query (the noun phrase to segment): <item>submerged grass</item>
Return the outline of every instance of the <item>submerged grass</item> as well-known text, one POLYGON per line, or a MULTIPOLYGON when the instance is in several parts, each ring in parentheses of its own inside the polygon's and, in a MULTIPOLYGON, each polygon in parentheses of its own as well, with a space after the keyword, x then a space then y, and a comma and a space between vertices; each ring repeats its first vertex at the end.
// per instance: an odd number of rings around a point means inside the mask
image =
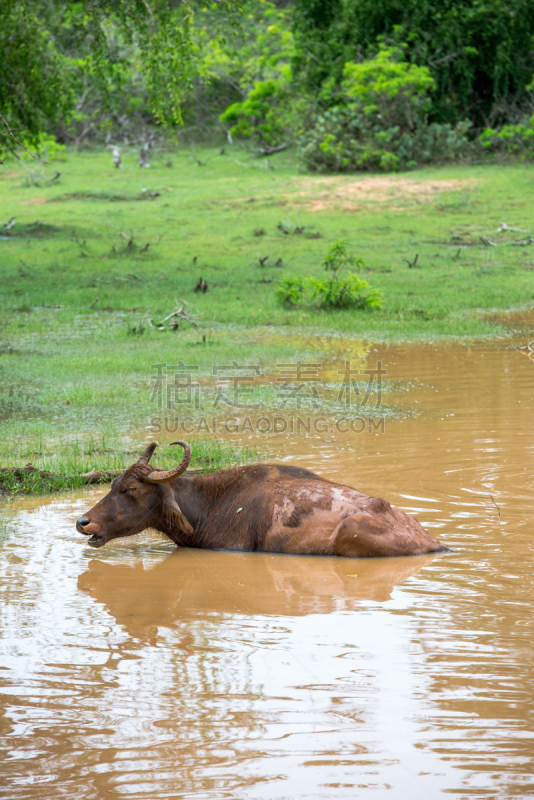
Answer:
MULTIPOLYGON (((434 340, 438 338, 504 335, 507 331, 495 311, 516 307, 532 308, 534 301, 534 244, 512 245, 534 233, 532 166, 460 166, 420 170, 405 176, 306 176, 299 174, 293 154, 287 152, 267 161, 247 160, 229 145, 224 152, 207 148, 200 159, 184 152, 154 162, 149 170, 139 170, 132 154, 121 171, 114 169, 108 152, 69 154, 63 163, 44 167, 41 185, 25 181, 24 167, 12 164, 0 174, 0 204, 5 222, 14 217, 15 224, 0 233, 0 303, 0 466, 22 466, 27 462, 54 474, 77 475, 92 468, 122 468, 130 463, 157 428, 152 422, 164 416, 169 395, 155 397, 155 376, 164 364, 165 392, 171 391, 175 371, 190 375, 189 399, 182 393, 173 397, 173 413, 216 416, 248 414, 246 403, 266 409, 279 407, 282 364, 320 363, 322 411, 336 413, 340 371, 349 360, 352 367, 368 367, 369 342, 378 339, 434 340), (361 275, 385 294, 383 311, 326 311, 311 306, 288 311, 275 302, 275 286, 282 277, 323 276, 323 259, 331 241, 346 239, 355 255, 364 259, 361 275), (183 303, 194 324, 176 318, 177 328, 156 325, 183 303), (245 393, 247 367, 256 366, 254 394, 245 393), (498 230, 502 221, 527 233, 498 230), (52 187, 45 180, 58 169, 62 173, 52 187), (200 278, 207 283, 207 292, 194 290, 200 278), (225 388, 220 402, 216 402, 221 380, 225 388)), ((257 456, 210 435, 198 441, 194 449, 197 466, 225 466, 257 456)), ((174 463, 175 453, 161 451, 162 466, 174 463)), ((24 491, 43 491, 45 486, 26 484, 24 491)), ((160 439, 181 438, 168 431, 160 439)))

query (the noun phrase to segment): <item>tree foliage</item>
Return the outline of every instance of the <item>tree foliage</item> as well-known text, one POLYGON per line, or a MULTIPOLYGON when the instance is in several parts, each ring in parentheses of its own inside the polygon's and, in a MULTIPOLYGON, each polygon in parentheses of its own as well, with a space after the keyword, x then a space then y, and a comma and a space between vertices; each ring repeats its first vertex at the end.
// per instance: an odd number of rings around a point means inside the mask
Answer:
POLYGON ((526 87, 534 74, 534 3, 530 0, 333 0, 295 0, 294 29, 297 49, 295 69, 309 89, 322 92, 327 102, 340 86, 345 62, 360 61, 374 55, 380 43, 405 46, 407 62, 428 67, 436 86, 433 101, 432 116, 435 121, 456 121, 468 118, 478 127, 504 120, 519 109, 526 99, 526 87))
POLYGON ((29 145, 36 145, 42 132, 70 108, 72 101, 72 94, 69 87, 68 62, 57 49, 49 33, 37 16, 35 4, 24 0, 3 0, 0 4, 0 62, 2 66, 2 77, 0 81, 0 154, 13 151, 23 142, 29 145))
POLYGON ((221 117, 222 122, 230 125, 229 132, 233 137, 250 138, 256 140, 260 147, 275 147, 285 141, 290 135, 291 125, 294 119, 292 112, 292 96, 288 86, 281 80, 271 80, 258 82, 242 102, 235 103, 228 107, 221 117))
POLYGON ((534 106, 534 0, 295 0, 291 3, 266 0, 115 0, 0 0, 0 55, 3 79, 0 83, 0 157, 22 147, 39 148, 44 133, 78 145, 87 137, 106 137, 106 141, 139 141, 150 127, 184 128, 198 139, 227 131, 244 141, 251 141, 264 153, 280 149, 301 136, 301 152, 308 167, 321 170, 399 169, 430 161, 454 158, 466 151, 466 132, 479 142, 482 152, 529 152, 534 106))
POLYGON ((435 83, 427 67, 414 65, 406 62, 400 49, 382 47, 374 58, 360 63, 348 63, 344 66, 342 89, 349 107, 360 108, 367 114, 379 115, 386 127, 397 125, 405 129, 413 130, 431 108, 430 94, 435 88, 435 83))
MULTIPOLYGON (((220 120, 232 136, 254 141, 261 149, 276 147, 291 141, 301 131, 310 99, 302 95, 293 78, 291 63, 294 53, 294 41, 290 29, 290 17, 287 9, 279 9, 267 0, 251 0, 245 5, 240 30, 233 41, 225 41, 219 51, 224 56, 226 76, 232 71, 234 84, 238 91, 238 98, 223 111, 220 120), (242 41, 243 47, 234 46, 242 41)), ((223 59, 219 58, 219 77, 222 72, 223 59)), ((207 57, 214 50, 212 41, 207 57)), ((212 70, 215 65, 212 61, 207 70, 212 70)))
MULTIPOLYGON (((86 81, 98 95, 100 105, 112 108, 133 68, 141 75, 150 111, 157 123, 172 125, 180 122, 182 102, 192 81, 195 51, 192 30, 195 13, 201 8, 195 0, 187 0, 179 3, 166 0, 91 0, 85 3, 62 0, 0 0, 0 55, 3 71, 0 93, 1 112, 5 121, 0 136, 0 150, 5 153, 16 149, 20 141, 36 145, 40 133, 49 130, 56 121, 78 111, 75 99, 86 81)), ((232 25, 232 16, 238 9, 236 0, 220 0, 214 5, 219 17, 232 25)))
POLYGON ((346 63, 337 105, 318 115, 309 130, 301 139, 301 153, 308 168, 315 171, 349 171, 374 169, 389 171, 414 167, 418 164, 456 158, 469 148, 465 135, 469 127, 468 121, 455 126, 428 122, 428 113, 431 107, 431 93, 436 86, 427 68, 407 63, 400 48, 381 47, 376 56, 363 63, 346 63))

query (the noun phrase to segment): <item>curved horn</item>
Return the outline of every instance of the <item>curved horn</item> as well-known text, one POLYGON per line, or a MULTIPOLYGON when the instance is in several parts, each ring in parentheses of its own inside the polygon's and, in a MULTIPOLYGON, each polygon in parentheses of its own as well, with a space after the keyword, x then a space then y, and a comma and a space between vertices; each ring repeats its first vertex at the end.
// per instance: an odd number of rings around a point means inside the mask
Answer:
POLYGON ((169 482, 186 471, 191 461, 192 455, 191 447, 187 442, 181 441, 176 441, 169 444, 173 445, 178 444, 184 448, 184 455, 182 460, 178 466, 170 470, 164 471, 165 470, 151 472, 148 476, 144 478, 144 481, 155 484, 169 482))
POLYGON ((137 463, 140 464, 148 464, 154 452, 158 445, 158 442, 154 441, 149 444, 139 459, 137 463))

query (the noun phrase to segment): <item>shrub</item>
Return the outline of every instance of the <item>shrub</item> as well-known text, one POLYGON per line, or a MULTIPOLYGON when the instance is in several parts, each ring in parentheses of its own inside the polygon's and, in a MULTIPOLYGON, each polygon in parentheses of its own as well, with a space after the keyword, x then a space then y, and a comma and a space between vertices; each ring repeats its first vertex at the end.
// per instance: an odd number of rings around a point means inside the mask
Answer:
POLYGON ((354 273, 349 273, 345 279, 321 280, 308 276, 308 284, 311 290, 311 299, 319 298, 321 307, 327 309, 381 309, 383 296, 380 290, 371 288, 368 282, 354 273))
POLYGON ((380 121, 375 122, 362 111, 345 107, 335 107, 317 118, 309 133, 300 138, 300 154, 309 170, 319 172, 344 172, 374 170, 389 172, 415 168, 418 164, 454 160, 469 153, 471 146, 466 137, 470 125, 467 121, 454 126, 434 123, 421 125, 414 131, 401 132, 399 125, 385 130, 380 121))
POLYGON ((286 68, 278 77, 256 82, 243 101, 230 105, 220 117, 221 122, 227 127, 232 137, 244 139, 249 139, 267 150, 289 144, 302 133, 309 103, 307 98, 296 93, 291 83, 291 73, 286 68))
POLYGON ((308 292, 310 301, 320 298, 320 307, 326 309, 381 309, 383 305, 383 295, 381 290, 371 288, 368 282, 355 273, 349 271, 346 277, 340 279, 340 270, 350 266, 363 265, 363 260, 351 256, 346 241, 338 241, 331 244, 324 263, 325 270, 330 273, 330 277, 326 279, 316 278, 310 275, 305 278, 288 277, 281 280, 275 291, 275 296, 280 303, 289 308, 304 302, 308 292))
POLYGON ((250 138, 258 142, 262 146, 278 146, 287 136, 290 99, 287 85, 281 80, 270 80, 258 81, 243 101, 230 105, 220 117, 221 121, 229 126, 229 133, 236 138, 250 138))
POLYGON ((344 240, 338 240, 330 245, 327 255, 323 264, 325 270, 331 272, 336 276, 341 269, 345 267, 349 267, 357 265, 361 267, 364 263, 362 258, 357 259, 349 252, 348 243, 344 240))
POLYGON ((402 62, 403 54, 399 49, 383 48, 374 59, 358 64, 345 64, 342 103, 317 116, 309 132, 301 138, 300 153, 308 169, 321 172, 336 171, 372 170, 393 171, 412 168, 421 163, 451 160, 467 152, 471 148, 466 136, 469 122, 463 122, 454 127, 448 124, 428 123, 426 115, 430 107, 429 93, 435 86, 428 69, 402 62))
POLYGON ((492 152, 500 152, 519 155, 524 159, 529 159, 534 158, 534 115, 531 118, 520 124, 514 125, 507 125, 497 130, 490 128, 485 129, 479 137, 478 142, 484 150, 492 152))
POLYGON ((286 307, 293 307, 297 305, 303 300, 306 290, 307 283, 305 279, 288 277, 281 280, 275 290, 275 296, 278 301, 286 307))
POLYGON ((398 126, 403 130, 413 130, 429 110, 431 104, 429 94, 436 86, 427 68, 403 62, 403 52, 398 48, 390 48, 382 47, 374 58, 360 63, 345 63, 342 88, 347 100, 349 107, 362 109, 367 116, 374 116, 381 121, 384 128, 398 126))

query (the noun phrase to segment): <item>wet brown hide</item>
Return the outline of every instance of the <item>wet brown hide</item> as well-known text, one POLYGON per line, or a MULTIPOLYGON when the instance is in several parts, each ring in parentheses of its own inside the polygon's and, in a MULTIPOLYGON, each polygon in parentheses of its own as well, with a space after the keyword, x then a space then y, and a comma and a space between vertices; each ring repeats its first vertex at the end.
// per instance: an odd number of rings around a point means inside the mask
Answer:
POLYGON ((252 551, 309 555, 335 555, 351 557, 387 556, 425 554, 444 550, 440 542, 429 535, 414 518, 394 508, 384 499, 365 495, 350 487, 337 484, 298 467, 259 464, 231 469, 210 475, 181 476, 165 484, 146 483, 146 478, 153 468, 139 462, 114 481, 110 492, 78 522, 78 531, 92 535, 88 543, 97 548, 115 538, 132 535, 150 527, 160 530, 180 546, 217 550, 252 551))

